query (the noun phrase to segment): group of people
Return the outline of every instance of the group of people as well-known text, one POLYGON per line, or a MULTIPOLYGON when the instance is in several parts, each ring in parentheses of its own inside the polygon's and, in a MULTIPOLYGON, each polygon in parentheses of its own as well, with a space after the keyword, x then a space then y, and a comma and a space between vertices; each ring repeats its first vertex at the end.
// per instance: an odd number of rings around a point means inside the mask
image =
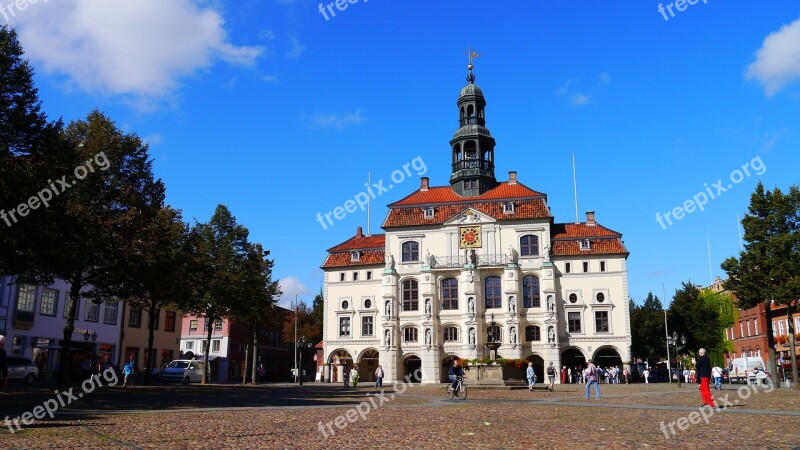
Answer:
MULTIPOLYGON (((557 371, 551 360, 549 365, 545 371, 547 376, 548 382, 548 390, 553 393, 554 387, 557 371)), ((526 376, 528 381, 528 385, 529 391, 532 391, 537 381, 537 377, 533 367, 533 363, 529 361, 528 366, 526 373, 526 376)))
MULTIPOLYGON (((632 376, 627 368, 621 370, 618 366, 604 367, 595 366, 595 373, 598 383, 603 384, 618 384, 622 383, 629 384, 632 376)), ((586 373, 586 369, 581 366, 572 368, 563 365, 560 376, 562 385, 570 383, 581 384, 587 382, 586 373)))

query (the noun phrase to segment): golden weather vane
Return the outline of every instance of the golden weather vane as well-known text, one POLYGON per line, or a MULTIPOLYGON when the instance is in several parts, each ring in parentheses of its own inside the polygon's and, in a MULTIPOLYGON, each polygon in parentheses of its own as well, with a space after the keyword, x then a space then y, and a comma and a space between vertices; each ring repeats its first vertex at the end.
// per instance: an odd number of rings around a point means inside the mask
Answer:
POLYGON ((470 46, 469 45, 465 53, 467 56, 468 54, 469 65, 469 69, 472 69, 474 59, 479 57, 483 55, 482 54, 477 52, 477 51, 470 46))

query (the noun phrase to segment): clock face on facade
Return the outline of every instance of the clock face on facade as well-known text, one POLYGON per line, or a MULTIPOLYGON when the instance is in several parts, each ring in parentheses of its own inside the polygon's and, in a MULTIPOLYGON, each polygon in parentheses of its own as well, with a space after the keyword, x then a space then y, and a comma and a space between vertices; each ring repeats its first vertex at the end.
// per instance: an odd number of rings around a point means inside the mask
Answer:
POLYGON ((481 247, 481 234, 479 226, 469 226, 465 227, 460 227, 460 248, 477 248, 481 247))

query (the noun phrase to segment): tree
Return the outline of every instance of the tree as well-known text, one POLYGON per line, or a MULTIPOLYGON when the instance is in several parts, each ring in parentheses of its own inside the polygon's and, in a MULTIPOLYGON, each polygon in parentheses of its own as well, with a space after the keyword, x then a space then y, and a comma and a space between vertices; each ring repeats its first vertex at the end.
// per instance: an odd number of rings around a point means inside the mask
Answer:
MULTIPOLYGON (((255 384, 257 379, 258 347, 258 338, 261 327, 275 320, 275 308, 276 300, 281 294, 279 282, 272 280, 272 272, 275 262, 266 258, 271 252, 263 250, 261 244, 250 245, 247 257, 246 275, 247 279, 243 286, 249 291, 244 294, 240 303, 234 306, 233 315, 238 319, 248 324, 250 339, 249 345, 252 350, 252 363, 250 367, 250 381, 255 384)), ((247 373, 247 361, 245 361, 245 373, 247 373)))
POLYGON ((126 234, 127 240, 117 244, 128 250, 123 258, 107 273, 107 279, 103 280, 105 294, 124 299, 133 308, 138 308, 148 313, 148 336, 146 368, 144 382, 149 385, 153 368, 153 355, 154 329, 161 311, 168 308, 181 309, 187 307, 190 297, 190 287, 187 283, 190 257, 188 242, 188 227, 183 221, 180 211, 165 206, 157 210, 153 220, 134 233, 126 234))
POLYGON ((683 282, 681 289, 677 289, 668 312, 668 320, 670 327, 670 332, 675 332, 686 337, 685 349, 690 349, 690 353, 695 354, 699 348, 715 348, 722 343, 723 339, 719 331, 721 327, 718 312, 704 303, 701 298, 700 290, 689 282, 683 282))
POLYGON ((664 327, 664 309, 659 298, 650 292, 641 306, 635 304, 632 298, 630 302, 630 318, 632 338, 632 348, 633 355, 650 361, 657 361, 666 356, 666 345, 664 327))
MULTIPOLYGON (((321 288, 320 291, 315 297, 312 304, 312 312, 311 314, 315 323, 318 324, 320 330, 322 329, 324 318, 324 300, 321 288)), ((320 334, 320 339, 322 338, 320 334)))
MULTIPOLYGON (((731 257, 722 262, 722 268, 729 274, 724 287, 735 293, 738 299, 738 306, 744 310, 765 302, 765 315, 772 381, 777 385, 777 361, 775 351, 775 341, 772 326, 772 305, 785 305, 789 327, 788 331, 794 380, 798 380, 798 370, 795 346, 793 316, 797 309, 797 300, 800 296, 800 190, 795 184, 786 195, 776 187, 772 192, 765 190, 763 184, 759 183, 751 197, 748 213, 743 219, 745 247, 738 257, 731 257)), ((800 389, 800 383, 795 382, 795 388, 800 389)))
POLYGON ((720 336, 720 342, 717 346, 708 348, 708 354, 712 362, 716 363, 720 365, 724 365, 725 355, 733 350, 733 342, 725 340, 725 329, 729 328, 733 326, 738 317, 738 311, 731 295, 726 292, 722 293, 718 293, 708 289, 700 290, 700 297, 702 302, 710 309, 717 312, 719 319, 719 327, 718 332, 720 336))
MULTIPOLYGON (((249 231, 243 226, 238 224, 226 206, 219 204, 208 223, 198 223, 190 230, 189 239, 192 257, 190 273, 190 281, 192 288, 192 300, 187 309, 191 313, 205 318, 206 322, 207 339, 204 344, 204 361, 207 368, 211 344, 211 340, 215 321, 231 317, 236 310, 252 296, 253 245, 248 242, 249 231)), ((203 374, 202 383, 207 384, 207 369, 203 374)))

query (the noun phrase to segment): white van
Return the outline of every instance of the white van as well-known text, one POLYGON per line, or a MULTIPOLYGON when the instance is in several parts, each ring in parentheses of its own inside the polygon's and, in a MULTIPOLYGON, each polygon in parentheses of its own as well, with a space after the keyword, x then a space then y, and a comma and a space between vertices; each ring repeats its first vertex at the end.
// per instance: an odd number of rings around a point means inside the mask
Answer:
POLYGON ((733 359, 730 366, 729 373, 731 381, 746 382, 750 379, 754 382, 758 374, 764 374, 766 367, 766 365, 761 357, 741 357, 733 359))
POLYGON ((205 362, 193 360, 173 360, 168 366, 164 368, 161 374, 162 383, 166 384, 170 382, 180 382, 187 385, 190 382, 201 382, 205 362))

